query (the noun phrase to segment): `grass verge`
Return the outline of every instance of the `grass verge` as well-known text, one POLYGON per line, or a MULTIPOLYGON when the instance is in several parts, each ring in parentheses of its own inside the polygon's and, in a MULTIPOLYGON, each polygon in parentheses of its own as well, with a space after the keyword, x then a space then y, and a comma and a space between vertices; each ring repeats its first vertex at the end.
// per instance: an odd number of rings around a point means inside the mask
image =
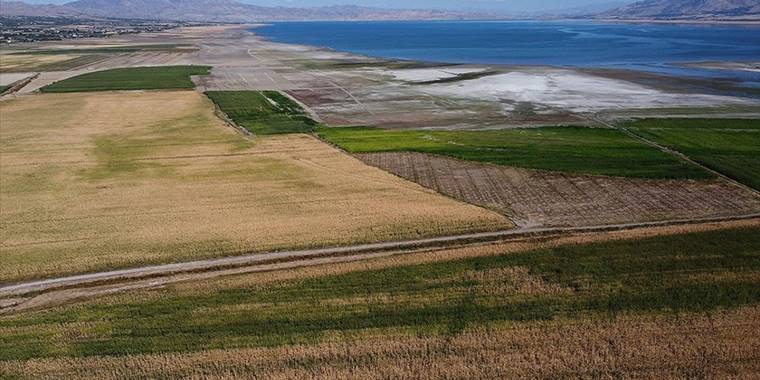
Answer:
POLYGON ((352 153, 391 152, 405 151, 444 155, 460 159, 528 168, 583 174, 644 178, 707 179, 712 176, 703 170, 678 160, 669 155, 629 137, 619 131, 611 129, 578 127, 549 127, 521 129, 479 131, 447 131, 389 130, 367 127, 346 128, 318 128, 318 136, 352 153))
POLYGON ((685 154, 694 160, 708 167, 756 189, 760 189, 760 120, 736 119, 646 119, 632 122, 625 125, 630 130, 646 138, 679 151, 685 154))
POLYGON ((165 67, 145 67, 114 69, 88 73, 60 81, 44 87, 40 91, 44 93, 56 93, 102 91, 119 90, 144 90, 167 89, 192 89, 195 85, 189 77, 195 75, 209 75, 210 66, 167 66, 165 67))
POLYGON ((308 117, 300 106, 286 96, 277 91, 210 91, 205 94, 238 125, 255 134, 264 135, 291 133, 304 133, 311 132, 316 125, 315 121, 308 117))

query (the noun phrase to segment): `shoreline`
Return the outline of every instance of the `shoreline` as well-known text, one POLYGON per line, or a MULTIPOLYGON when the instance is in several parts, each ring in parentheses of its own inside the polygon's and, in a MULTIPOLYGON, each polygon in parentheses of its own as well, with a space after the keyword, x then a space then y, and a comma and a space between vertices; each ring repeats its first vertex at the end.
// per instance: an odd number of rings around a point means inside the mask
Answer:
MULTIPOLYGON (((746 78, 728 78, 720 76, 712 77, 701 75, 682 75, 672 74, 666 71, 648 70, 643 68, 609 65, 589 66, 573 64, 521 63, 469 62, 390 57, 360 53, 326 46, 312 45, 295 42, 278 41, 266 36, 257 33, 253 30, 273 25, 274 23, 254 23, 244 30, 253 34, 256 38, 268 43, 288 45, 334 53, 349 55, 354 57, 391 62, 412 63, 434 66, 485 66, 499 68, 513 68, 517 69, 532 68, 546 68, 580 70, 620 70, 647 73, 673 77, 687 77, 709 79, 734 79, 738 81, 746 81, 746 78)), ((732 71, 730 66, 752 63, 752 60, 743 61, 739 60, 701 59, 697 60, 662 62, 652 67, 666 67, 675 70, 693 69, 706 70, 715 73, 730 71, 739 74, 745 74, 752 71, 738 69, 732 71), (728 66, 720 68, 699 65, 706 62, 724 64, 728 66)), ((515 21, 537 22, 574 21, 621 23, 633 23, 676 24, 683 23, 669 20, 607 20, 585 19, 558 19, 554 20, 526 19, 524 20, 504 20, 504 22, 515 21)), ((709 24, 713 22, 697 20, 682 24, 709 24)), ((751 25, 760 27, 760 19, 751 25)), ((421 20, 416 22, 436 22, 429 20, 421 20)), ((408 21, 382 21, 386 22, 410 22, 408 21)), ((495 22, 492 20, 482 20, 482 22, 495 22)), ((472 22, 478 20, 467 20, 463 22, 472 22)), ((313 23, 322 21, 306 21, 313 23)))
MULTIPOLYGON (((760 88, 751 86, 742 86, 749 80, 740 76, 755 73, 749 71, 724 68, 700 66, 701 61, 687 62, 673 62, 665 65, 675 70, 688 70, 705 71, 715 74, 731 72, 736 76, 714 76, 700 75, 695 72, 678 74, 672 72, 626 67, 586 66, 542 64, 481 63, 473 62, 458 62, 409 59, 376 56, 337 49, 332 47, 277 41, 254 32, 257 29, 271 25, 271 23, 257 23, 239 28, 244 32, 265 43, 292 47, 305 50, 319 51, 343 56, 343 58, 331 58, 337 60, 342 59, 359 62, 363 60, 379 63, 409 65, 408 69, 443 68, 449 67, 480 68, 487 70, 510 72, 511 71, 534 71, 565 70, 590 75, 613 79, 623 79, 633 83, 653 85, 652 79, 658 79, 663 81, 663 85, 653 87, 663 89, 672 89, 673 83, 683 81, 687 84, 682 91, 683 92, 693 87, 708 89, 711 94, 725 94, 752 99, 760 99, 760 88)), ((729 67, 733 67, 746 63, 738 61, 711 61, 729 67)))

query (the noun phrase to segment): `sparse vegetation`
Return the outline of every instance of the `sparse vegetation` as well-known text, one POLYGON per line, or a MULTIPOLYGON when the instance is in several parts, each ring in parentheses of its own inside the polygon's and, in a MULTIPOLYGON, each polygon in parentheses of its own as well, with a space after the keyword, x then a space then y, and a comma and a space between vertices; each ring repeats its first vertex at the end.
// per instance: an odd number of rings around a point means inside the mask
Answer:
POLYGON ((389 152, 407 151, 443 155, 466 160, 571 173, 644 178, 674 178, 705 179, 712 178, 710 174, 698 168, 679 161, 669 155, 635 140, 616 130, 599 128, 573 127, 552 127, 480 131, 453 131, 387 130, 365 127, 346 128, 320 128, 317 135, 352 153, 389 152))
POLYGON ((679 151, 702 164, 737 180, 756 189, 760 189, 760 120, 738 119, 645 119, 626 124, 627 128, 642 136, 679 151))
POLYGON ((166 66, 164 67, 145 67, 113 69, 84 74, 57 82, 42 88, 40 91, 47 93, 84 92, 95 91, 128 90, 182 89, 191 89, 195 86, 190 77, 194 75, 209 75, 210 66, 166 66))
POLYGON ((43 55, 27 54, 17 53, 19 54, 6 54, 0 55, 0 69, 4 72, 32 72, 61 71, 73 69, 80 66, 97 62, 102 60, 108 57, 108 55, 102 54, 88 54, 84 55, 76 54, 43 55))
POLYGON ((255 134, 264 135, 291 133, 300 133, 311 132, 317 123, 307 116, 299 105, 286 96, 276 91, 212 91, 205 94, 214 102, 237 124, 255 134))
POLYGON ((257 274, 199 284, 178 285, 159 290, 138 292, 45 311, 0 317, 1 360, 21 360, 36 357, 82 357, 262 347, 327 342, 334 336, 344 341, 377 335, 442 336, 452 337, 471 331, 497 330, 515 323, 596 319, 601 322, 622 316, 695 313, 718 309, 728 310, 760 302, 760 227, 749 227, 583 244, 574 244, 447 261, 354 270, 339 274, 303 277, 287 281, 256 282, 257 274))
POLYGON ((14 51, 0 55, 0 70, 7 72, 29 72, 34 71, 41 72, 70 70, 82 66, 98 62, 119 54, 125 54, 147 52, 180 53, 188 52, 195 49, 188 45, 158 44, 152 45, 113 46, 58 49, 28 50, 14 51))
POLYGON ((39 55, 84 54, 98 54, 121 53, 131 53, 143 51, 156 51, 169 52, 194 50, 194 48, 189 45, 167 44, 154 44, 150 45, 109 46, 84 48, 59 49, 37 50, 27 50, 10 53, 10 55, 39 55))

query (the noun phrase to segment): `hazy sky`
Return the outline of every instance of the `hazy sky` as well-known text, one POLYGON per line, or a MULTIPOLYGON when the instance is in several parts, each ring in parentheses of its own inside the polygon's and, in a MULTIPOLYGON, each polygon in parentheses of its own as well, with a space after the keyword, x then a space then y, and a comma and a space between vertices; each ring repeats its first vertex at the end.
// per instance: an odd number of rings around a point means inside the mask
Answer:
MULTIPOLYGON (((238 0, 240 1, 258 5, 273 6, 305 7, 314 6, 351 4, 385 8, 432 8, 497 10, 511 12, 528 12, 570 8, 574 7, 601 4, 615 4, 625 2, 627 0, 416 0, 412 1, 408 0, 238 0)), ((22 0, 31 3, 49 3, 62 4, 72 0, 22 0)))

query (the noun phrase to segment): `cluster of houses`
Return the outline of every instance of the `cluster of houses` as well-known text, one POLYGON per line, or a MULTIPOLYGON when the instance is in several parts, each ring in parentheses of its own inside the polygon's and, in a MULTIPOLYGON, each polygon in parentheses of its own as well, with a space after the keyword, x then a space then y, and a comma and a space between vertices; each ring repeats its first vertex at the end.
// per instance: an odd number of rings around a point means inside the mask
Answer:
POLYGON ((148 21, 140 20, 114 20, 110 19, 100 20, 86 20, 63 17, 42 17, 12 16, 10 17, 0 17, 0 42, 7 44, 23 42, 50 41, 83 38, 99 38, 117 35, 159 31, 184 24, 179 22, 148 21))

